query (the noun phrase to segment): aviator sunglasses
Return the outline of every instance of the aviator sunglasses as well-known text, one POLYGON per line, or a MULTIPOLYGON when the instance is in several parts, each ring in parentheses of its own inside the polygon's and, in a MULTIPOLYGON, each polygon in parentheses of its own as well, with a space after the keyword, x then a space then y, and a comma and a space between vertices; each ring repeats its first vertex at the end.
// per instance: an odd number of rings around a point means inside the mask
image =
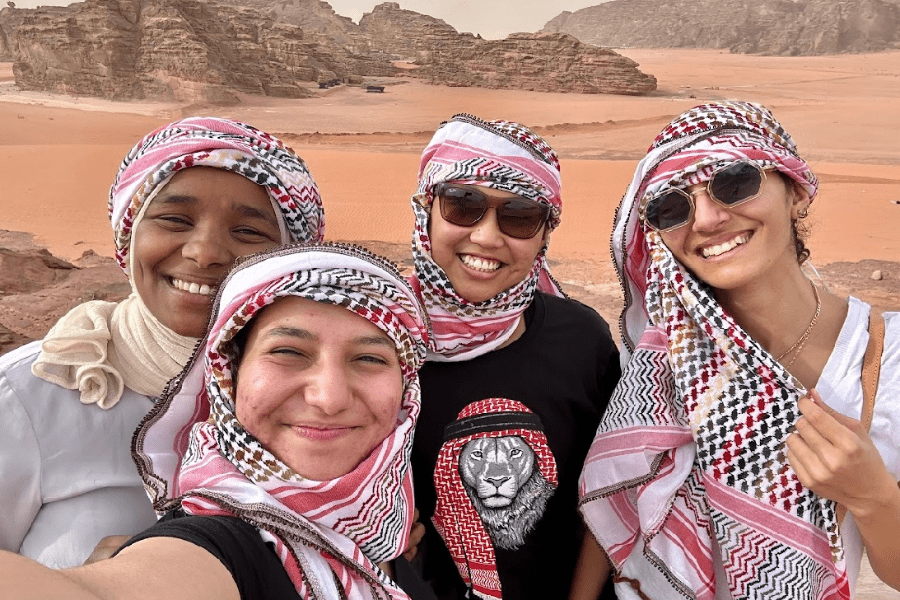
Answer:
POLYGON ((435 186, 435 196, 440 198, 440 212, 444 220, 457 226, 470 227, 479 222, 491 206, 496 212, 498 228, 504 234, 514 238, 528 239, 536 235, 547 220, 551 209, 543 204, 520 197, 500 198, 491 198, 477 190, 447 183, 441 183, 435 186))
POLYGON ((766 178, 765 170, 753 162, 742 160, 720 167, 713 172, 704 189, 691 192, 676 188, 665 189, 651 197, 643 207, 641 217, 647 225, 658 232, 667 232, 683 226, 692 219, 695 207, 693 196, 701 191, 706 191, 710 198, 721 206, 727 208, 734 207, 757 197, 766 178))

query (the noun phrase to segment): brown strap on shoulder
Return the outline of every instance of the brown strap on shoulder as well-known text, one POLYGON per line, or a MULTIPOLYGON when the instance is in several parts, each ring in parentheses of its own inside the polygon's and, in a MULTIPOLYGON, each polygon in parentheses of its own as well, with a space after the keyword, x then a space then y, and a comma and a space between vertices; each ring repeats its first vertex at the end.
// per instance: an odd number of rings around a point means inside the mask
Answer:
MULTIPOLYGON (((861 378, 863 393, 863 401, 860 422, 867 433, 871 425, 880 373, 881 361, 883 350, 885 327, 884 319, 880 314, 876 314, 874 310, 870 312, 869 331, 869 341, 864 355, 861 378)), ((846 508, 839 504, 836 511, 838 522, 842 522, 846 513, 846 508)))

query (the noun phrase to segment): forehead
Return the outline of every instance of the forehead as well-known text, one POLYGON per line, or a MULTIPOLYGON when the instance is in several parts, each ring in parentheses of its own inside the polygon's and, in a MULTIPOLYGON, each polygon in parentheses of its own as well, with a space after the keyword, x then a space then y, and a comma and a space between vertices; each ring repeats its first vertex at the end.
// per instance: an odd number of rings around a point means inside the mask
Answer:
POLYGON ((324 302, 320 302, 296 296, 285 296, 279 298, 259 311, 248 325, 252 337, 270 335, 276 330, 287 335, 290 330, 301 330, 309 334, 308 338, 331 342, 342 342, 365 338, 370 341, 379 338, 386 340, 393 348, 393 343, 384 331, 365 318, 344 307, 324 302))

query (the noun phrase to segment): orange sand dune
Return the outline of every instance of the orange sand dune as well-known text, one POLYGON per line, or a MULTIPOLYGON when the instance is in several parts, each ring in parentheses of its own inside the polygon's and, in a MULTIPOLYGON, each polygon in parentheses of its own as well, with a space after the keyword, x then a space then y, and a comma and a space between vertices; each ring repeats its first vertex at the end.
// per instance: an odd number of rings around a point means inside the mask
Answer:
POLYGON ((123 155, 140 136, 159 125, 188 114, 212 114, 240 119, 281 135, 307 160, 325 198, 328 238, 408 242, 412 224, 408 199, 414 188, 419 153, 436 125, 457 112, 470 112, 486 118, 507 118, 535 126, 562 155, 564 206, 562 227, 553 234, 551 258, 607 261, 610 221, 635 165, 660 128, 677 113, 706 100, 732 98, 759 101, 773 108, 823 181, 820 196, 814 205, 811 247, 817 263, 866 259, 900 260, 900 199, 900 52, 822 57, 754 57, 709 50, 631 50, 622 51, 659 79, 659 91, 648 97, 564 94, 431 86, 412 80, 389 81, 385 94, 367 94, 359 87, 343 86, 308 101, 244 97, 244 104, 233 107, 190 107, 146 102, 123 103, 17 91, 9 80, 9 65, 0 65, 0 154, 0 228, 31 231, 54 252, 73 259, 89 248, 107 256, 113 251, 105 209, 107 191, 123 155))

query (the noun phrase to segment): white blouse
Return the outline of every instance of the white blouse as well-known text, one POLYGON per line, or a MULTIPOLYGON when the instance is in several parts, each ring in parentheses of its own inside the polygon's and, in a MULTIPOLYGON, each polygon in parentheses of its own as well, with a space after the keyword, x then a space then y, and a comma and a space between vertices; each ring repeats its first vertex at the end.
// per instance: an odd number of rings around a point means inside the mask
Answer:
POLYGON ((132 535, 145 529, 157 521, 133 462, 130 450, 132 436, 140 421, 153 405, 152 399, 126 388, 121 400, 111 409, 103 410, 95 404, 85 405, 80 402, 79 393, 42 380, 32 375, 31 366, 40 352, 40 340, 17 349, 0 358, 0 548, 20 553, 51 567, 63 568, 81 565, 102 538, 109 535, 132 535))

